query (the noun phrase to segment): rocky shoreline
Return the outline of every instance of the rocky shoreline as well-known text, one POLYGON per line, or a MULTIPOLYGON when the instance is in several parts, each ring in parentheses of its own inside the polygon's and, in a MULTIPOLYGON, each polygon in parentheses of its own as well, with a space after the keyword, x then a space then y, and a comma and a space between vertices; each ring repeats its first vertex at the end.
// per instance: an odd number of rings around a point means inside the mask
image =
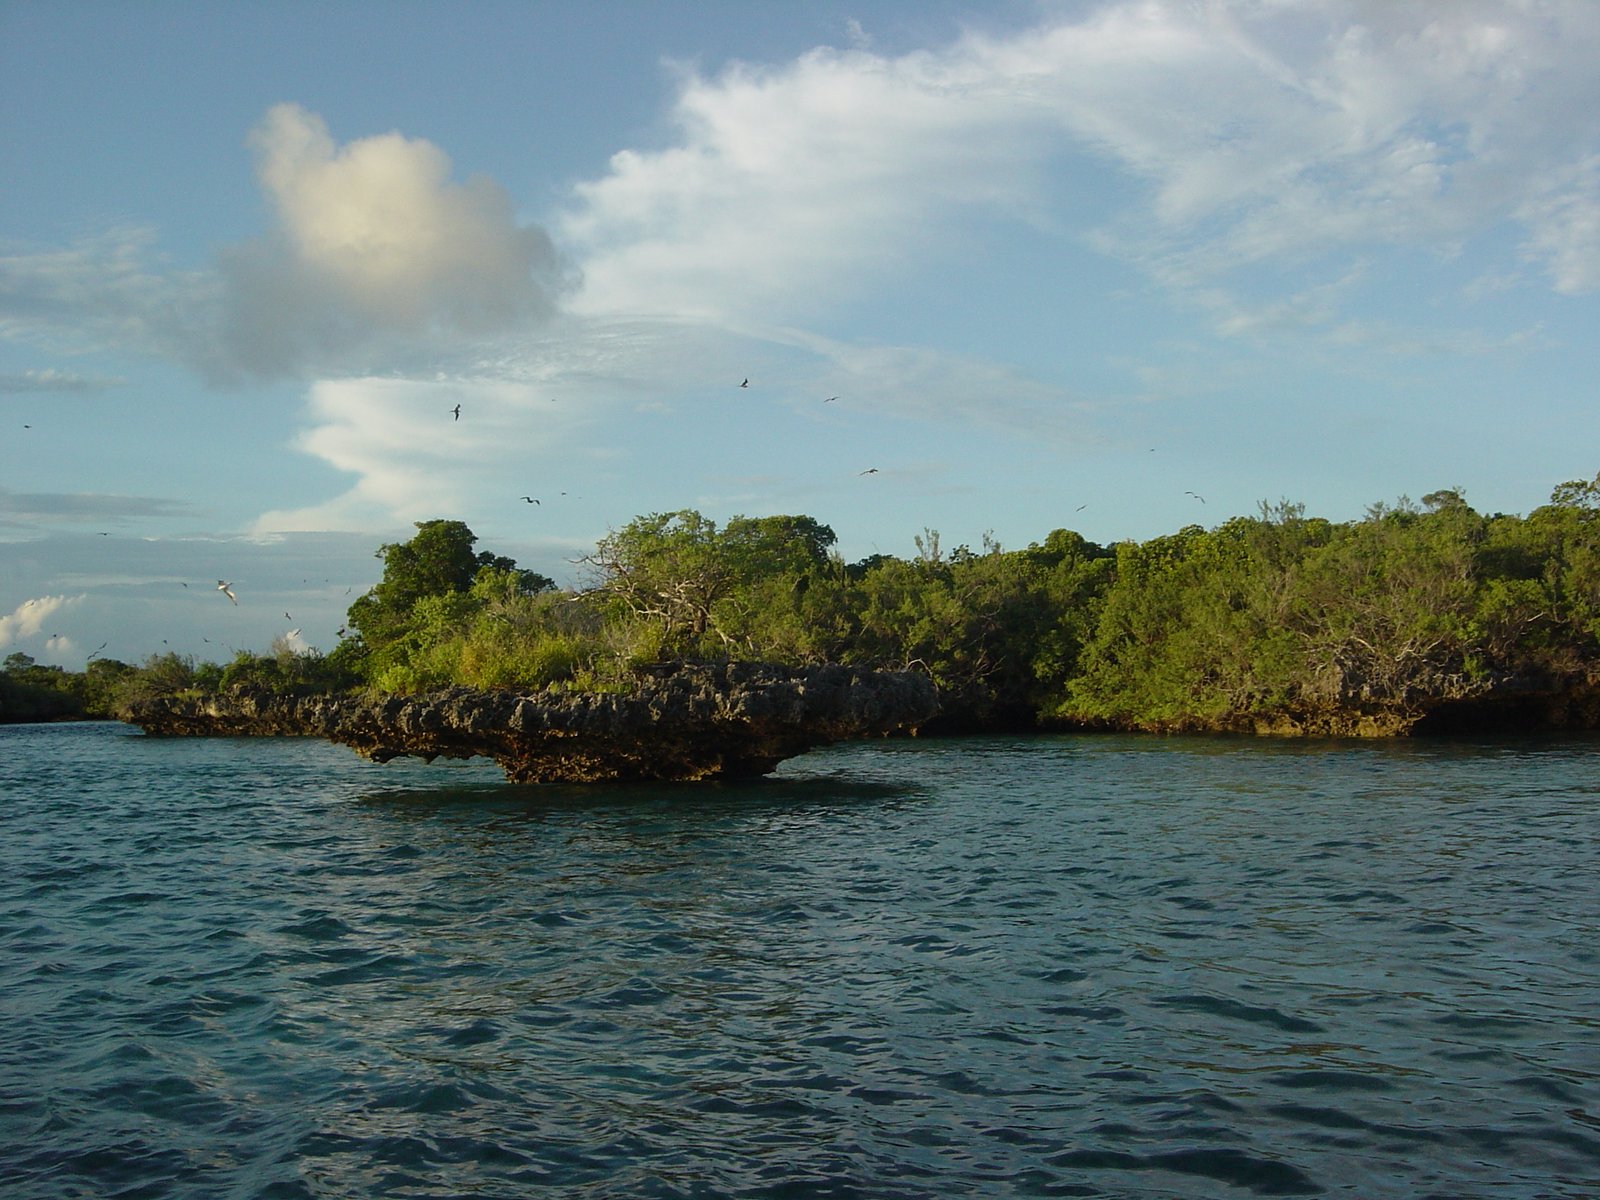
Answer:
POLYGON ((487 691, 459 687, 419 695, 287 695, 258 689, 145 701, 133 706, 123 718, 153 736, 305 736, 326 738, 381 763, 397 757, 493 758, 511 782, 593 782, 609 780, 691 780, 764 776, 786 759, 826 743, 915 729, 938 712, 937 694, 927 676, 828 666, 796 668, 747 663, 670 666, 646 676, 627 694, 487 691))

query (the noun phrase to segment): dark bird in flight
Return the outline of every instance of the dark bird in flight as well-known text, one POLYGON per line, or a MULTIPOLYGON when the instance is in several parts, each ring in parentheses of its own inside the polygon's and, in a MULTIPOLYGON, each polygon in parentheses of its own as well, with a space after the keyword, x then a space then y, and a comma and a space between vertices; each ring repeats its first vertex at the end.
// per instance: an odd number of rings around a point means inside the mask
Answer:
POLYGON ((187 589, 189 587, 188 586, 187 582, 182 582, 181 580, 181 586, 187 589))
POLYGON ((749 382, 748 376, 746 377, 739 386, 742 388, 748 388, 749 382))
POLYGON ((1078 512, 1083 511, 1087 507, 1087 503, 1080 505, 1073 511, 1078 512))
POLYGON ((237 600, 235 595, 231 590, 231 585, 228 581, 219 580, 217 584, 217 589, 228 597, 232 603, 237 604, 237 600))
POLYGON ((461 406, 459 403, 452 409, 455 421, 459 421, 461 406))
POLYGON ((285 619, 292 620, 292 616, 289 612, 285 611, 284 615, 285 619))
POLYGON ((836 396, 832 396, 824 399, 823 403, 828 403, 836 401, 840 397, 836 396))
POLYGON ((857 474, 861 475, 878 473, 878 468, 869 468, 857 474))
POLYGON ((1205 498, 1192 491, 1186 491, 1185 494, 1194 498, 1203 504, 1205 503, 1205 498))
POLYGON ((530 496, 525 495, 519 498, 534 505, 540 505, 541 501, 530 496))

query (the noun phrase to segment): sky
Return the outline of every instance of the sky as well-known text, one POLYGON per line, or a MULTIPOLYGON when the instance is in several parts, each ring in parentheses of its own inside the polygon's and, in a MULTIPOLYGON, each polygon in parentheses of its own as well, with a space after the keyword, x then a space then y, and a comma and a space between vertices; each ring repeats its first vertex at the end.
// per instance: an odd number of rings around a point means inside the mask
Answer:
POLYGON ((434 517, 466 521, 486 549, 573 587, 595 582, 582 556, 639 515, 693 508, 711 518, 805 513, 833 527, 843 558, 915 554, 915 537, 1018 549, 1068 527, 1103 545, 1215 524, 1285 499, 1331 520, 1358 520, 1370 504, 1456 487, 1482 512, 1528 513, 1560 483, 1600 472, 1594 400, 1600 364, 1600 5, 1588 0, 993 0, 410 1, 0 0, 0 650, 68 667, 170 651, 218 662, 274 644, 331 650, 350 602, 381 576, 377 550, 434 517))

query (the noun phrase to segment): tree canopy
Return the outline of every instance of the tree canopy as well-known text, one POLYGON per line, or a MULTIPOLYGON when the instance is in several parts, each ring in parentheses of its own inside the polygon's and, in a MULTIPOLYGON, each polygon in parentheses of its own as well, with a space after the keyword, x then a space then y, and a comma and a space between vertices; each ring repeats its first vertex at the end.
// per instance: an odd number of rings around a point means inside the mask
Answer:
POLYGON ((1339 523, 1307 516, 1303 506, 1280 501, 1208 529, 1195 524, 1149 541, 1100 546, 1067 527, 1012 552, 991 541, 945 553, 936 530, 924 530, 910 559, 880 554, 846 565, 835 552, 835 531, 807 515, 733 516, 722 526, 692 508, 641 516, 605 536, 584 560, 594 575, 585 588, 557 591, 549 579, 476 547, 477 537, 459 520, 420 521, 413 539, 380 547, 384 578, 349 609, 351 636, 326 658, 280 648, 219 667, 160 655, 138 668, 96 662, 82 679, 14 653, 0 672, 0 710, 77 713, 105 706, 110 691, 248 685, 301 691, 357 685, 404 691, 443 686, 621 688, 668 659, 740 659, 925 671, 940 687, 947 727, 1054 726, 1178 730, 1382 731, 1403 727, 1432 705, 1489 696, 1499 689, 1600 689, 1600 476, 1561 484, 1527 517, 1476 512, 1458 486, 1372 506, 1361 519, 1339 523))

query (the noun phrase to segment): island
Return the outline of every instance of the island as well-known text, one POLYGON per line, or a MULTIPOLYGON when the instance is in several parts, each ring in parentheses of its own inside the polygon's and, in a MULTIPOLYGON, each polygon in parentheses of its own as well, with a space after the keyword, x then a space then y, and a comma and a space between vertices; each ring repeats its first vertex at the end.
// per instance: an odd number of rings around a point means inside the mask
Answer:
MULTIPOLYGON (((922 733, 1128 732, 1349 738, 1577 731, 1600 729, 1600 478, 1562 482, 1528 515, 1477 512, 1455 487, 1372 505, 1361 519, 1331 522, 1289 501, 1146 540, 1100 544, 1065 526, 1022 548, 945 546, 932 528, 913 538, 916 557, 843 558, 833 528, 807 515, 735 516, 720 523, 692 509, 642 515, 600 539, 568 586, 487 549, 461 520, 419 520, 410 539, 378 546, 382 578, 323 624, 334 640, 327 654, 288 634, 219 664, 168 651, 137 666, 93 654, 78 673, 13 652, 0 665, 0 722, 112 717, 165 733, 309 733, 341 739, 371 755, 487 753, 503 761, 514 778, 702 778, 760 771, 809 744, 906 728, 922 733), (834 709, 816 708, 846 680, 834 709)), ((290 607, 256 602, 263 621, 290 607)))

